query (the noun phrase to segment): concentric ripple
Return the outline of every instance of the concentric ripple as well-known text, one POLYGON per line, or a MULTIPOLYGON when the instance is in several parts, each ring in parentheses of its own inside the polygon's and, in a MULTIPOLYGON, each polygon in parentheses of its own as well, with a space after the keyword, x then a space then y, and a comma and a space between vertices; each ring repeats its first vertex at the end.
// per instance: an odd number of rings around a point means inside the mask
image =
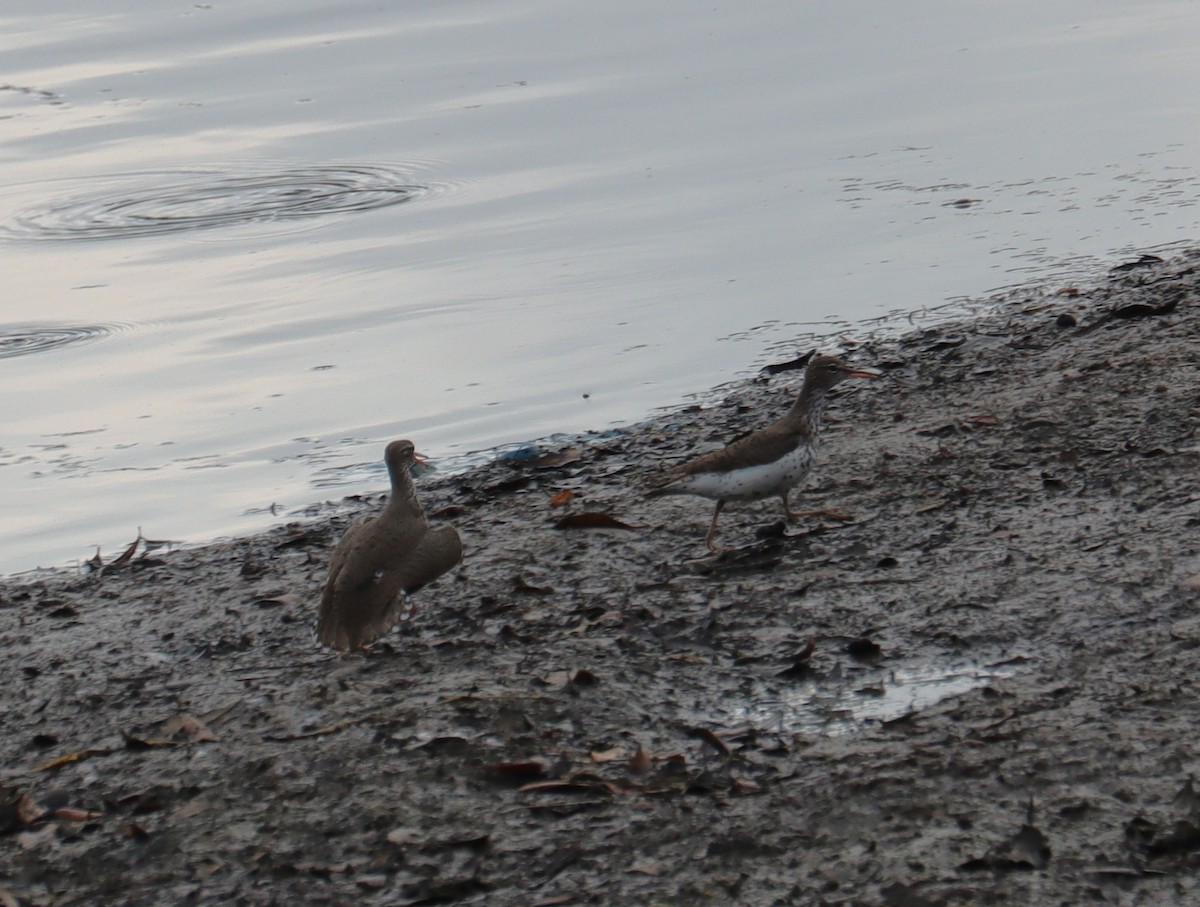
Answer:
POLYGON ((133 238, 256 223, 286 221, 373 210, 405 203, 429 192, 432 187, 412 182, 413 170, 371 165, 302 167, 240 175, 212 171, 140 173, 119 177, 103 191, 77 195, 18 213, 2 229, 10 238, 65 241, 133 238))
POLYGON ((33 354, 58 349, 64 346, 96 341, 124 328, 126 326, 113 324, 75 324, 71 325, 17 325, 0 328, 0 359, 33 354))

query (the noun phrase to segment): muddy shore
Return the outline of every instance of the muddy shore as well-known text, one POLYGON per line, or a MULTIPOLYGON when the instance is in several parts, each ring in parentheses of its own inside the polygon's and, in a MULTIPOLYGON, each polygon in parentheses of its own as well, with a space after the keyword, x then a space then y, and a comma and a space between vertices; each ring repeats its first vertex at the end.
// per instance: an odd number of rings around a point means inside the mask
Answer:
POLYGON ((379 495, 261 536, 175 552, 145 551, 95 572, 64 571, 29 582, 0 581, 0 905, 304 904, 948 905, 1200 904, 1200 741, 1200 294, 1200 254, 1118 270, 1098 286, 1015 293, 976 318, 855 344, 848 357, 884 371, 883 380, 842 385, 828 409, 822 453, 797 506, 842 509, 851 519, 784 524, 778 502, 726 507, 720 541, 739 550, 713 560, 702 546, 712 504, 696 498, 643 500, 638 488, 657 469, 767 422, 792 401, 798 370, 737 386, 712 405, 675 412, 615 435, 417 484, 428 514, 457 526, 468 549, 464 565, 414 597, 417 612, 369 653, 340 656, 315 646, 311 629, 330 551, 357 508, 378 508, 379 495))

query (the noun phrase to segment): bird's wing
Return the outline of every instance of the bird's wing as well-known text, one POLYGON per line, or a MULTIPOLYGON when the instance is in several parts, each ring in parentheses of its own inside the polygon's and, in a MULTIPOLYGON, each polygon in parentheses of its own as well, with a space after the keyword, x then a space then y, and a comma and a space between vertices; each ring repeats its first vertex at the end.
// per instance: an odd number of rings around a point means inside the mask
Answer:
POLYGON ((410 593, 433 581, 462 561, 463 547, 457 531, 452 526, 442 526, 427 532, 407 552, 397 571, 401 578, 401 586, 404 591, 410 593))
POLYGON ((706 454, 680 465, 673 470, 675 479, 710 471, 723 471, 739 466, 756 466, 773 462, 794 450, 802 440, 793 433, 784 431, 773 426, 750 434, 735 441, 726 447, 706 454))
POLYGON ((404 577, 399 569, 395 534, 386 530, 377 518, 372 518, 352 526, 347 532, 331 560, 330 574, 321 603, 318 624, 318 636, 325 643, 340 649, 348 649, 373 639, 387 630, 394 621, 398 596, 402 589, 404 577))

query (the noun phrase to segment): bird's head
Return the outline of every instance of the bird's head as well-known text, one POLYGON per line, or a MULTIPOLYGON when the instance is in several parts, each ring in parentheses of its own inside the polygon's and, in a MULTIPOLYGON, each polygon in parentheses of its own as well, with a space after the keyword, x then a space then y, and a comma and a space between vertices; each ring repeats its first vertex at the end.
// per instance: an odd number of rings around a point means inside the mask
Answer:
POLYGON ((421 455, 416 452, 414 444, 408 440, 396 440, 389 443, 385 451, 385 462, 390 472, 394 475, 399 475, 401 470, 407 471, 413 463, 424 465, 426 461, 421 455))
POLYGON ((827 390, 850 378, 875 379, 881 375, 877 370, 858 366, 853 366, 834 356, 819 355, 811 359, 805 372, 805 384, 816 390, 827 390))

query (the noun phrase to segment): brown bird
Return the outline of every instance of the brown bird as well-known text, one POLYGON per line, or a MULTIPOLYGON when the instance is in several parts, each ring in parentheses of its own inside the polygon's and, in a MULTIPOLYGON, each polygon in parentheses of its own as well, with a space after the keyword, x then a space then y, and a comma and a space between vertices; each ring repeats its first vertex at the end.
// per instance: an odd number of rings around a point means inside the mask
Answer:
POLYGON ((647 492, 648 496, 691 494, 716 500, 717 504, 705 541, 711 551, 718 554, 728 550, 717 545, 714 541, 719 514, 728 501, 755 501, 779 496, 789 518, 822 515, 829 511, 795 511, 788 502, 789 493, 805 476, 813 465, 822 416, 828 391, 847 378, 877 378, 879 371, 851 366, 834 356, 817 356, 809 361, 799 395, 785 415, 773 424, 744 436, 722 449, 704 455, 675 467, 659 479, 660 484, 647 492))
POLYGON ((418 461, 412 442, 398 439, 386 446, 385 459, 391 482, 391 492, 385 508, 376 516, 364 518, 348 528, 331 558, 329 576, 320 605, 317 632, 321 641, 339 650, 361 648, 388 631, 399 616, 402 599, 443 574, 462 561, 462 543, 456 530, 449 526, 431 528, 417 499, 410 472, 411 463, 418 461))

